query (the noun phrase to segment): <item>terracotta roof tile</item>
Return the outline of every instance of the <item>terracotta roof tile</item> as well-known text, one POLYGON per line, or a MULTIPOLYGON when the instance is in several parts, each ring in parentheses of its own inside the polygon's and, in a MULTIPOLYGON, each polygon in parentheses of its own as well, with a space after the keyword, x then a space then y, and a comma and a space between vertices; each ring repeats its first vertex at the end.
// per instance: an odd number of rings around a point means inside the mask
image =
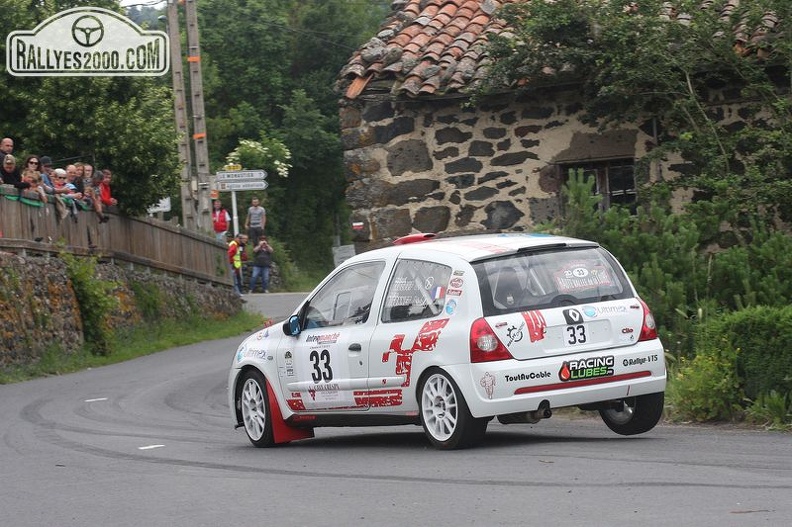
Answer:
MULTIPOLYGON (((355 82, 354 89, 348 88, 346 95, 362 93, 361 82, 378 81, 393 81, 392 95, 404 94, 414 96, 421 94, 447 93, 453 82, 453 91, 465 87, 463 79, 473 79, 473 71, 460 71, 463 57, 473 55, 464 64, 465 69, 478 67, 480 51, 471 52, 470 47, 479 40, 486 39, 485 30, 492 22, 492 13, 503 5, 523 0, 395 0, 392 5, 396 11, 382 24, 377 38, 372 39, 358 50, 349 61, 341 74, 342 82, 349 83, 360 78, 369 79, 355 82)), ((503 26, 497 23, 496 28, 503 26)))
MULTIPOLYGON (((489 34, 510 34, 510 30, 496 15, 498 9, 507 4, 526 2, 533 0, 393 0, 392 5, 394 12, 382 25, 377 35, 356 51, 341 72, 339 83, 348 98, 353 99, 365 92, 367 85, 376 83, 377 90, 390 83, 392 96, 412 96, 463 92, 484 75, 488 61, 485 52, 489 34)), ((780 19, 772 13, 766 13, 759 28, 740 25, 734 28, 735 50, 741 54, 756 53, 761 57, 768 52, 761 47, 767 39, 767 34, 777 28, 780 19)), ((721 17, 727 20, 740 7, 740 0, 701 0, 701 9, 719 8, 721 17)), ((666 3, 661 17, 686 24, 691 16, 676 11, 671 3, 666 3)))

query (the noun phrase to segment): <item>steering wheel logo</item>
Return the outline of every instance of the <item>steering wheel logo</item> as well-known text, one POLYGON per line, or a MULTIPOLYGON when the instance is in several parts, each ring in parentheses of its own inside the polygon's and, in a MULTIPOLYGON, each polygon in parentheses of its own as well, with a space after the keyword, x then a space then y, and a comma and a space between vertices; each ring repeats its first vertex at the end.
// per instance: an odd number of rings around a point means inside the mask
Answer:
POLYGON ((104 36, 104 26, 98 18, 92 15, 86 15, 79 18, 73 23, 71 32, 75 42, 84 47, 92 47, 101 42, 104 36))

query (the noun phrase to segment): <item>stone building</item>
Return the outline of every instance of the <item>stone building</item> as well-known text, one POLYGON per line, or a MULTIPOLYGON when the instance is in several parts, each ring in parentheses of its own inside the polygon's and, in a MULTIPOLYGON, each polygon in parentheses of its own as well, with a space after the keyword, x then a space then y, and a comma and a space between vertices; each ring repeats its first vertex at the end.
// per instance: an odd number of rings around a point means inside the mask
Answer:
MULTIPOLYGON (((675 177, 684 170, 679 159, 651 166, 647 173, 636 174, 635 162, 657 143, 657 132, 652 119, 603 133, 579 120, 582 106, 574 86, 550 88, 527 95, 507 94, 470 106, 464 90, 484 75, 486 35, 507 30, 495 14, 502 5, 522 0, 394 0, 391 15, 382 25, 378 34, 353 54, 339 76, 341 129, 347 182, 346 198, 353 211, 354 240, 358 251, 388 243, 395 238, 413 232, 479 232, 489 230, 527 231, 561 213, 562 203, 559 191, 570 169, 582 169, 595 176, 604 204, 633 202, 636 198, 636 175, 643 181, 675 177)), ((722 120, 737 119, 738 108, 723 106, 722 120)))

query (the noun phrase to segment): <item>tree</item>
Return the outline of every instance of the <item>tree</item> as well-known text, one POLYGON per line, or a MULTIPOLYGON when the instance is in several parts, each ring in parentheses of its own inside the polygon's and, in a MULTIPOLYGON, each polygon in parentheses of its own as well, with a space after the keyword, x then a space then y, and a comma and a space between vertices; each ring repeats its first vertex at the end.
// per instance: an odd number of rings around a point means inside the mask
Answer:
POLYGON ((355 49, 375 32, 378 23, 384 20, 390 1, 361 2, 344 0, 250 0, 244 3, 231 3, 220 0, 204 0, 199 4, 202 56, 210 154, 214 167, 222 166, 230 152, 247 140, 262 142, 265 138, 282 141, 292 154, 288 178, 268 177, 269 188, 261 193, 268 212, 267 232, 287 243, 294 257, 304 269, 325 270, 332 265, 330 246, 339 224, 346 224, 344 205, 345 182, 342 169, 342 150, 339 137, 338 94, 334 91, 336 76, 355 49))
MULTIPOLYGON (((139 214, 178 188, 178 163, 171 91, 159 79, 120 77, 23 77, 1 76, 0 89, 4 110, 0 116, 0 131, 15 138, 18 152, 48 155, 61 164, 81 160, 114 171, 114 194, 119 200, 122 210, 130 214, 139 214)), ((0 23, 4 35, 14 30, 31 29, 47 18, 65 9, 87 4, 83 2, 33 3, 25 0, 7 0, 0 23)), ((107 0, 89 3, 93 6, 118 9, 118 3, 107 0)), ((5 54, 5 39, 0 44, 0 53, 5 54)))
POLYGON ((716 196, 726 204, 721 210, 732 213, 764 205, 792 219, 792 101, 789 94, 792 87, 792 4, 786 0, 757 0, 728 11, 722 2, 644 0, 636 3, 624 0, 547 0, 508 5, 500 14, 514 30, 512 35, 496 37, 489 48, 494 61, 485 89, 521 84, 525 90, 565 82, 579 83, 585 106, 585 120, 605 126, 656 118, 660 129, 660 143, 649 157, 660 158, 678 152, 691 166, 691 171, 675 183, 696 188, 708 199, 716 196), (740 103, 740 120, 725 120, 717 113, 720 105, 708 98, 716 91, 736 95, 734 103, 740 103))

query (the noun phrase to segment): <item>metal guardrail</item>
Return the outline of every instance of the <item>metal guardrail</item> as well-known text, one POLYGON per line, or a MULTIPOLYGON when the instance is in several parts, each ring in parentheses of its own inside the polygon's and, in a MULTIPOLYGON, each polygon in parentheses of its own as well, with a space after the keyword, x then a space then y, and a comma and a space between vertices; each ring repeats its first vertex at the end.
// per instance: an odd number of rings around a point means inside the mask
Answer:
POLYGON ((104 213, 110 217, 108 223, 99 223, 97 215, 92 211, 79 211, 62 219, 53 202, 45 204, 40 201, 36 193, 27 191, 21 193, 11 185, 0 185, 0 250, 21 254, 53 255, 63 251, 80 255, 94 255, 101 259, 118 261, 187 276, 197 280, 224 285, 232 285, 226 261, 226 246, 212 237, 187 230, 153 218, 134 218, 117 215, 111 208, 104 213))

